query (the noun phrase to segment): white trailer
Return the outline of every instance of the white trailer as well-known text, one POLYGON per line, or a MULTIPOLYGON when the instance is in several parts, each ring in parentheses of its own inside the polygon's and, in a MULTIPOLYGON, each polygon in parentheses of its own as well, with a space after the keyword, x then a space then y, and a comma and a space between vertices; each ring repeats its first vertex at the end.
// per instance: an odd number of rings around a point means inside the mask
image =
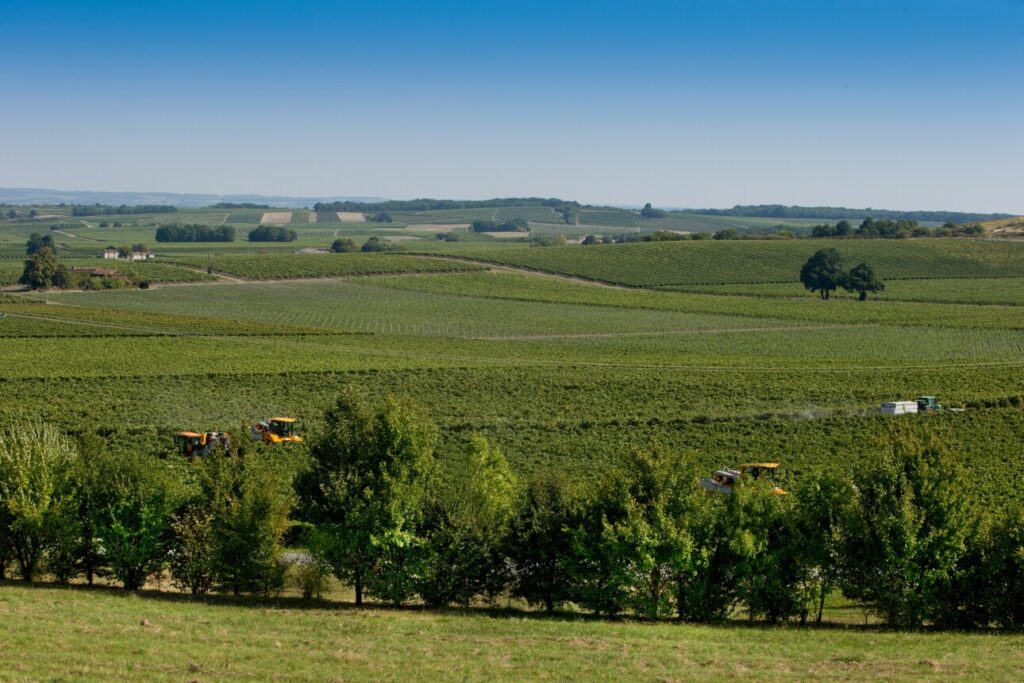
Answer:
POLYGON ((894 401, 881 404, 880 410, 881 414, 889 415, 912 414, 918 413, 918 403, 915 401, 894 401))

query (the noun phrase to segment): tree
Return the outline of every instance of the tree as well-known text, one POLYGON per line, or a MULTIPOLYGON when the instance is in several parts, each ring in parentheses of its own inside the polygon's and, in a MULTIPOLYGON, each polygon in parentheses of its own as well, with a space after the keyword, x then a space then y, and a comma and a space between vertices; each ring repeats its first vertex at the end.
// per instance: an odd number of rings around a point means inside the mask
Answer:
POLYGON ((389 212, 383 211, 385 212, 379 212, 373 215, 370 219, 371 222, 384 223, 389 223, 393 222, 393 217, 389 212))
POLYGON ((912 436, 896 434, 890 450, 882 455, 871 466, 856 474, 854 479, 857 495, 854 509, 844 530, 843 559, 844 594, 868 604, 892 626, 915 627, 934 617, 949 580, 965 551, 967 537, 973 527, 975 516, 969 502, 965 483, 968 479, 958 461, 934 437, 923 443, 912 436))
POLYGON ((24 581, 31 581, 45 553, 52 545, 57 517, 62 513, 70 492, 70 473, 78 456, 73 442, 51 425, 40 422, 13 422, 0 427, 0 513, 8 546, 18 564, 20 575, 24 581))
POLYGON ((248 233, 248 240, 251 242, 290 242, 298 239, 298 233, 293 229, 285 228, 284 226, 268 225, 263 225, 255 228, 248 233))
POLYGON ((516 480, 505 458, 482 437, 473 435, 463 456, 448 459, 441 471, 426 509, 423 533, 425 539, 424 556, 417 590, 427 604, 437 606, 455 603, 467 607, 475 596, 482 595, 492 600, 506 588, 509 578, 503 550, 514 508, 516 489, 516 480))
POLYGON ((308 520, 317 524, 324 539, 321 552, 337 578, 353 585, 357 604, 362 604, 364 591, 389 599, 404 598, 409 586, 392 582, 396 565, 403 557, 403 552, 415 544, 422 517, 427 482, 435 467, 434 448, 437 437, 436 426, 422 417, 413 405, 389 397, 380 408, 375 408, 351 389, 346 389, 324 415, 324 430, 312 440, 310 446, 311 465, 297 484, 308 520))
POLYGON ((1006 513, 992 531, 986 565, 986 584, 990 619, 1006 628, 1021 628, 1024 624, 1024 510, 1019 507, 1006 513))
POLYGON ((688 522, 688 529, 693 542, 689 566, 686 571, 678 572, 675 578, 675 593, 677 616, 682 621, 707 622, 721 621, 729 615, 736 604, 738 591, 738 570, 740 561, 734 541, 735 530, 732 524, 729 508, 730 497, 716 495, 705 499, 693 512, 688 522))
POLYGON ((390 245, 386 242, 375 236, 369 238, 361 247, 361 252, 380 252, 390 250, 390 245))
POLYGON ((843 277, 841 285, 848 292, 858 292, 860 301, 866 300, 868 291, 875 292, 884 290, 885 286, 881 279, 877 277, 872 266, 866 262, 862 262, 854 267, 843 277))
POLYGON ((727 228, 713 233, 713 239, 718 240, 736 240, 741 239, 741 236, 737 229, 733 228, 727 228))
POLYGON ((549 613, 559 604, 570 600, 572 593, 570 570, 577 505, 566 478, 556 472, 536 476, 529 481, 522 496, 510 529, 510 554, 514 567, 513 595, 525 599, 530 605, 539 604, 549 613))
POLYGON ((137 590, 143 586, 147 578, 164 567, 172 537, 170 520, 181 494, 168 462, 155 457, 134 453, 125 453, 116 458, 106 458, 101 461, 99 479, 104 489, 97 494, 110 503, 97 512, 96 536, 98 545, 102 548, 102 556, 112 575, 128 590, 137 590))
POLYGON ((55 243, 52 235, 48 234, 44 236, 34 231, 30 236, 26 244, 26 255, 31 256, 44 247, 48 248, 52 251, 55 251, 55 243))
POLYGON ((18 214, 16 210, 12 208, 7 211, 7 218, 12 220, 17 218, 18 214))
POLYGON ((729 497, 727 508, 731 521, 733 550, 738 557, 737 572, 738 597, 744 603, 751 618, 763 617, 772 624, 801 614, 805 620, 813 589, 810 567, 804 560, 801 538, 793 519, 791 497, 773 494, 773 484, 744 477, 740 480, 729 497))
POLYGON ((808 565, 814 568, 818 592, 818 600, 815 621, 821 623, 825 599, 830 591, 839 583, 843 538, 842 534, 851 512, 851 503, 856 498, 852 482, 843 471, 829 469, 815 471, 805 474, 801 479, 796 490, 795 522, 801 539, 799 550, 808 565))
POLYGON ((330 245, 330 251, 334 253, 350 253, 359 251, 359 247, 352 238, 344 238, 342 239, 337 239, 330 245))
POLYGON ((581 242, 582 245, 598 245, 603 244, 603 240, 595 235, 587 235, 581 242))
POLYGON ((664 218, 666 214, 661 210, 653 208, 651 203, 649 202, 644 205, 641 211, 641 216, 648 218, 664 218))
POLYGON ((25 261, 23 272, 18 282, 33 289, 47 289, 54 286, 66 286, 70 279, 66 267, 61 264, 56 256, 49 247, 42 247, 25 261))
POLYGON ((696 502, 697 488, 692 476, 693 468, 687 463, 681 463, 656 445, 651 448, 634 450, 627 462, 622 481, 625 486, 621 496, 624 506, 624 517, 608 526, 607 535, 615 553, 621 557, 629 589, 626 603, 638 614, 656 618, 672 610, 672 591, 677 575, 689 571, 692 542, 687 524, 696 502))
POLYGON ((820 249, 812 255, 800 270, 800 280, 807 290, 819 292, 822 299, 827 300, 831 292, 836 290, 843 281, 842 259, 838 251, 833 248, 820 249))

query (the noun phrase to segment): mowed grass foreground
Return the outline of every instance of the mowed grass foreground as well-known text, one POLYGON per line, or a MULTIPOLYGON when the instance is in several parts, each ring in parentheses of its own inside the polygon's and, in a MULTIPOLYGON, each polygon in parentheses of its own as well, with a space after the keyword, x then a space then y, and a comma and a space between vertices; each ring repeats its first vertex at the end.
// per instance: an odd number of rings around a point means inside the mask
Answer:
POLYGON ((113 589, 65 589, 0 583, 0 678, 7 680, 321 680, 442 679, 487 680, 560 679, 597 680, 705 680, 732 677, 756 679, 1019 680, 1024 676, 1024 635, 892 632, 852 628, 809 629, 603 621, 485 613, 312 607, 303 603, 229 604, 194 602, 175 597, 127 594, 113 589))

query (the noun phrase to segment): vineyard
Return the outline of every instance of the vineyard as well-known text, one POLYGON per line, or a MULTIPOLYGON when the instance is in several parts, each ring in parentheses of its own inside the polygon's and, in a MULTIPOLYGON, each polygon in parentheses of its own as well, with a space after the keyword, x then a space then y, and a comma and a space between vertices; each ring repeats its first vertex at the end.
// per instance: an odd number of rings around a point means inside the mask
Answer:
MULTIPOLYGON (((273 413, 300 414, 313 429, 321 410, 342 387, 353 382, 375 394, 408 395, 428 407, 450 443, 461 442, 471 431, 485 434, 522 473, 556 467, 585 478, 597 478, 626 452, 652 440, 692 452, 709 468, 753 453, 784 461, 792 476, 811 464, 864 457, 895 424, 872 413, 882 401, 934 392, 966 413, 929 416, 906 425, 943 433, 977 473, 991 464, 992 453, 1018 454, 1024 439, 1020 379, 1024 354, 1024 317, 1020 316, 1021 244, 918 240, 906 242, 845 242, 838 245, 856 258, 871 258, 891 277, 919 278, 936 269, 964 277, 892 280, 878 301, 816 300, 790 284, 741 284, 745 281, 793 280, 782 264, 796 262, 818 242, 726 242, 551 248, 456 246, 460 252, 592 277, 625 278, 639 284, 709 278, 742 283, 683 292, 610 287, 523 271, 495 270, 468 260, 401 254, 296 254, 279 252, 175 256, 194 270, 167 264, 137 264, 138 268, 204 280, 207 264, 242 283, 95 292, 53 292, 0 299, 1 399, 5 406, 30 411, 69 429, 102 428, 121 435, 125 445, 142 442, 160 450, 172 431, 194 423, 229 429, 247 416, 273 413)), ((995 502, 1000 483, 985 478, 979 491, 995 502)))
POLYGON ((176 262, 197 267, 211 266, 215 272, 237 277, 260 280, 275 279, 308 278, 397 273, 453 272, 480 269, 480 265, 443 259, 421 258, 410 258, 395 254, 378 253, 364 254, 308 254, 276 253, 272 254, 232 254, 201 257, 174 256, 176 262))
POLYGON ((835 246, 850 263, 868 259, 883 278, 990 277, 1019 277, 1024 259, 1024 243, 948 240, 759 240, 755 241, 689 241, 597 246, 583 248, 561 247, 542 249, 523 247, 484 251, 458 250, 460 255, 510 265, 613 283, 645 287, 661 287, 677 285, 776 282, 795 282, 801 265, 818 249, 835 246))

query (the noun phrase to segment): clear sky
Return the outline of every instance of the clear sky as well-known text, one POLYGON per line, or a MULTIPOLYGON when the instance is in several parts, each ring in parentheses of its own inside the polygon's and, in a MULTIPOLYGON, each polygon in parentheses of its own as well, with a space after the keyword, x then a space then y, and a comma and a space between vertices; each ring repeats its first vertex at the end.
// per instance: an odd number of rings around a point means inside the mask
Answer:
POLYGON ((519 195, 557 196, 595 203, 720 207, 744 202, 1024 212, 1024 0, 845 0, 511 1, 463 0, 347 2, 91 1, 0 0, 0 186, 96 190, 478 198, 519 195))

